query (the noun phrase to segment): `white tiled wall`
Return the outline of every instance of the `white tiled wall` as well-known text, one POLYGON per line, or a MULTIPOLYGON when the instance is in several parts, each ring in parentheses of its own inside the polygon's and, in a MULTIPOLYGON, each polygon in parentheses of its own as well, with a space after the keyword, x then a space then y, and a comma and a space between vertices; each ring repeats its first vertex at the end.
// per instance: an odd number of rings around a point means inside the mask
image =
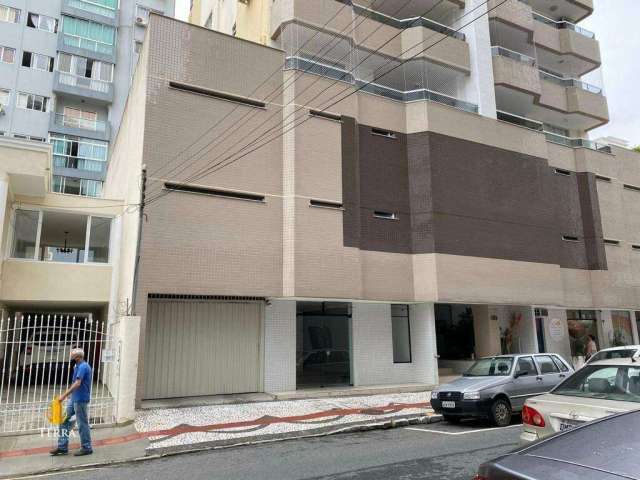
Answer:
POLYGON ((264 343, 264 392, 276 392, 291 391, 296 389, 296 302, 288 300, 272 300, 265 310, 264 343))
POLYGON ((435 337, 435 326, 433 310, 433 304, 421 304, 410 307, 410 317, 412 362, 404 364, 393 364, 391 313, 390 304, 376 303, 353 303, 352 312, 352 344, 353 366, 352 378, 355 386, 418 383, 437 384, 437 373, 435 337))

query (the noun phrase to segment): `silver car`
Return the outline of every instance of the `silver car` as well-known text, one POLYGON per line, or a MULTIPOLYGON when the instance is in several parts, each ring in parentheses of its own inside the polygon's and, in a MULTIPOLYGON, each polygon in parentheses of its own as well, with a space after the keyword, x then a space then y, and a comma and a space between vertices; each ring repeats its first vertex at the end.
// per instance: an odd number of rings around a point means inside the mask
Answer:
POLYGON ((545 354, 525 354, 505 355, 483 358, 477 361, 458 379, 448 384, 442 385, 431 393, 431 407, 446 420, 454 423, 465 417, 487 418, 498 427, 510 425, 512 413, 521 411, 527 398, 548 392, 573 372, 573 368, 560 355, 544 353, 545 354))

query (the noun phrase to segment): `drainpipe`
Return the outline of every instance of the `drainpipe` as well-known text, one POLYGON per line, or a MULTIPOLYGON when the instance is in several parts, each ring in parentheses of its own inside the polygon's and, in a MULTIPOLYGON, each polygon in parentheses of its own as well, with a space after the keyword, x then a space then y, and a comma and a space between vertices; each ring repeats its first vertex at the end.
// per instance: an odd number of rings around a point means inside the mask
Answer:
POLYGON ((141 178, 141 188, 139 210, 139 219, 135 260, 133 284, 132 289, 132 296, 131 315, 135 317, 136 309, 136 303, 139 271, 140 255, 141 245, 142 225, 144 217, 144 211, 146 196, 146 192, 147 174, 146 165, 142 165, 141 178))

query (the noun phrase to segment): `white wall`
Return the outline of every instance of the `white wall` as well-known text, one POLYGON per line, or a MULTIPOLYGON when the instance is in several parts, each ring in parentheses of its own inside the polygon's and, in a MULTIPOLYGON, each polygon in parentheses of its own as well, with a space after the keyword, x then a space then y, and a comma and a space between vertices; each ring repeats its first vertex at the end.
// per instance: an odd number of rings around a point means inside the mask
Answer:
POLYGON ((354 386, 394 384, 422 383, 432 385, 437 383, 437 373, 435 333, 435 322, 433 304, 424 304, 412 305, 410 309, 410 318, 412 363, 393 364, 391 313, 391 304, 375 303, 356 303, 352 305, 352 352, 353 364, 352 379, 354 386))
POLYGON ((264 336, 264 392, 275 392, 292 391, 296 389, 296 301, 288 300, 277 300, 273 299, 265 309, 264 336))

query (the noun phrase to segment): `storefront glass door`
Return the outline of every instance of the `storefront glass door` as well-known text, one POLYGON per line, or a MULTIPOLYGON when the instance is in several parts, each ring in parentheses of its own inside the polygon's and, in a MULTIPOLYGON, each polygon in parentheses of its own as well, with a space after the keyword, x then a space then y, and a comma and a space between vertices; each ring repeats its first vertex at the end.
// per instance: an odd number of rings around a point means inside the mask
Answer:
POLYGON ((297 302, 297 367, 296 372, 298 388, 302 388, 347 385, 351 384, 351 358, 350 337, 351 323, 350 304, 338 302, 297 302))

